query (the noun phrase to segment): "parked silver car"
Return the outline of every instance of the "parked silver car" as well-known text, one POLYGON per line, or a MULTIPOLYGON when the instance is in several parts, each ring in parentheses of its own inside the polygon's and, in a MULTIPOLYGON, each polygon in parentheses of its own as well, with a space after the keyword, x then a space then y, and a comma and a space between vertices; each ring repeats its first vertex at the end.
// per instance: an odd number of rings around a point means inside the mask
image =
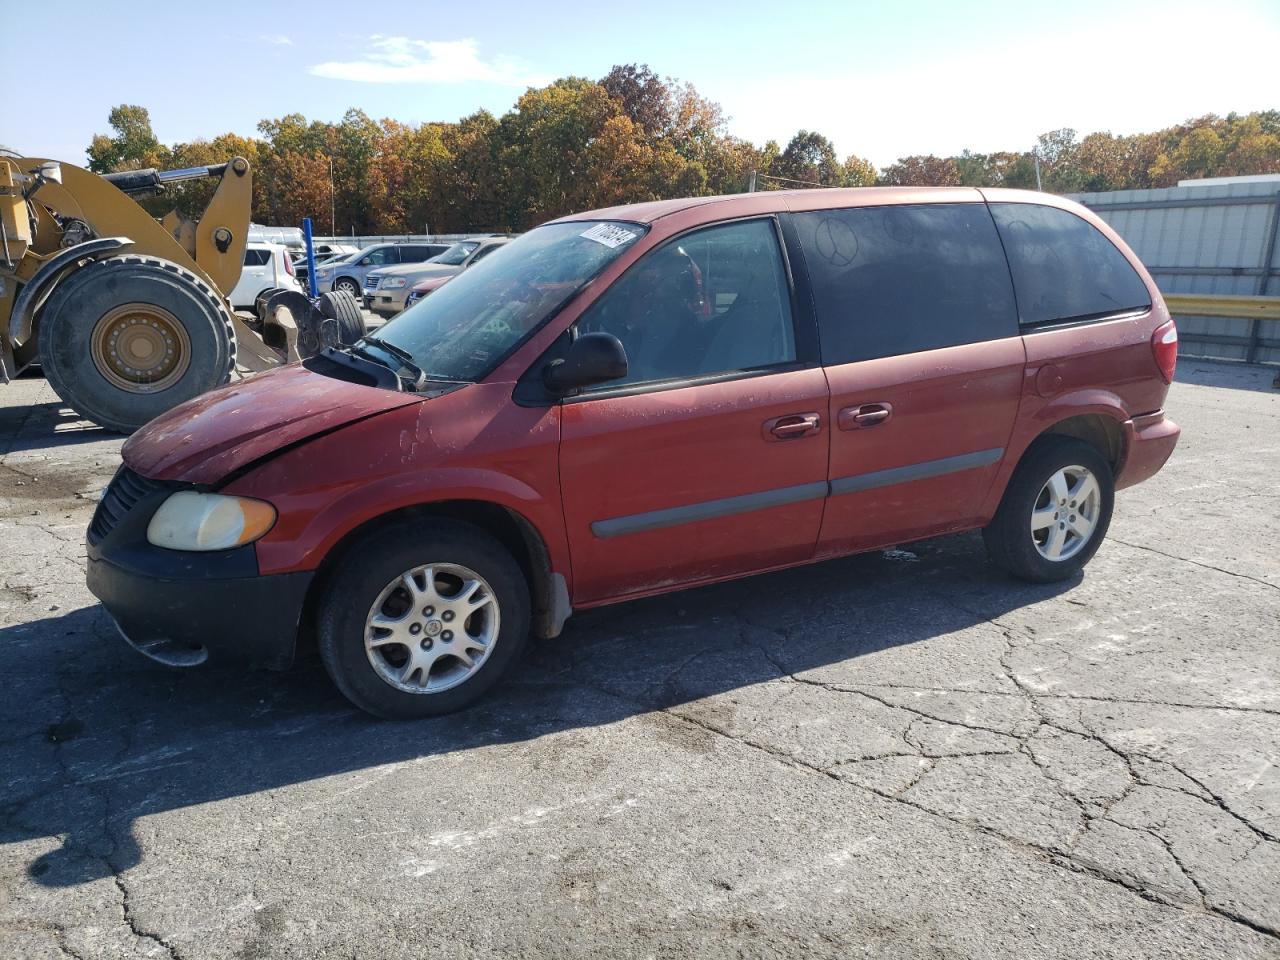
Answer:
POLYGON ((428 262, 383 268, 366 274, 363 298, 365 308, 385 318, 390 318, 405 309, 411 291, 416 284, 429 279, 444 280, 462 271, 508 242, 510 237, 490 237, 459 242, 428 262))
POLYGON ((359 299, 366 275, 375 268, 397 266, 404 264, 419 264, 448 250, 449 244, 424 242, 405 242, 401 243, 381 243, 368 246, 344 259, 321 267, 317 265, 316 278, 319 291, 344 290, 359 299))

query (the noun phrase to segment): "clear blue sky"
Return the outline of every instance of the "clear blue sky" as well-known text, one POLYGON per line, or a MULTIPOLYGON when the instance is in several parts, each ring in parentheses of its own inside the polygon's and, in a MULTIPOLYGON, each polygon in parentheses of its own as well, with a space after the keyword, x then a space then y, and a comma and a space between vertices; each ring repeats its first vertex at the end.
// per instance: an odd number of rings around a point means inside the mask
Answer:
MULTIPOLYGON (((649 0, 621 4, 541 2, 241 2, 128 5, 65 1, 37 9, 58 24, 8 46, 0 63, 0 85, 11 93, 0 107, 0 142, 26 153, 79 162, 93 132, 107 132, 107 111, 120 102, 147 106, 158 138, 169 143, 231 132, 254 134, 258 120, 298 111, 313 119, 337 120, 349 106, 402 121, 453 120, 482 106, 500 115, 527 86, 568 74, 599 78, 615 63, 640 62, 692 84, 724 107, 733 133, 755 141, 786 140, 802 126, 830 136, 841 155, 856 153, 882 166, 905 154, 1026 148, 1038 133, 1061 126, 1126 133, 1155 129, 1201 113, 1280 108, 1280 1, 1218 0, 1214 3, 1055 2, 775 3, 649 0), (38 99, 21 96, 34 84, 42 88, 38 99)), ((7 30, 23 32, 11 16, 7 30)))

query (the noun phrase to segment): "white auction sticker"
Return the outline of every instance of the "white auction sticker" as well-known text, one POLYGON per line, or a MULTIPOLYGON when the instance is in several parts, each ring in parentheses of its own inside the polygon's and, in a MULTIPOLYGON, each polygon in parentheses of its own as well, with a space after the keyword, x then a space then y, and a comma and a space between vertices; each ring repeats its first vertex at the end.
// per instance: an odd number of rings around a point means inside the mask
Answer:
POLYGON ((610 248, 615 248, 631 242, 639 235, 616 224, 608 223, 600 223, 579 234, 580 236, 602 244, 610 248))

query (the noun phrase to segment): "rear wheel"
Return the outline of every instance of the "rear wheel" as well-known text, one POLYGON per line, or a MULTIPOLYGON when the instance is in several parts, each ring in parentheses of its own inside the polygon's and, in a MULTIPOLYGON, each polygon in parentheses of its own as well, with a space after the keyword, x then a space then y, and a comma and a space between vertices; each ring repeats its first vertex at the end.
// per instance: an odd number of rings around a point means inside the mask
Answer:
POLYGON ((1093 446, 1079 439, 1052 435, 1038 440, 1026 453, 1014 473, 995 517, 982 534, 992 561, 1015 576, 1035 582, 1050 582, 1071 578, 1089 561, 1100 545, 1110 522, 1114 500, 1114 484, 1110 465, 1093 446))
POLYGON ((350 549, 327 586, 318 612, 319 644, 322 661, 339 690, 357 707, 386 719, 411 719, 450 712, 469 705, 489 690, 518 659, 530 630, 530 602, 527 582, 513 556, 481 529, 448 519, 378 530, 350 549))
POLYGON ((175 263, 154 257, 124 256, 97 261, 79 269, 58 284, 40 315, 39 355, 44 374, 60 397, 81 415, 109 429, 129 433, 178 404, 229 380, 235 364, 235 342, 231 320, 220 297, 199 277, 175 263))

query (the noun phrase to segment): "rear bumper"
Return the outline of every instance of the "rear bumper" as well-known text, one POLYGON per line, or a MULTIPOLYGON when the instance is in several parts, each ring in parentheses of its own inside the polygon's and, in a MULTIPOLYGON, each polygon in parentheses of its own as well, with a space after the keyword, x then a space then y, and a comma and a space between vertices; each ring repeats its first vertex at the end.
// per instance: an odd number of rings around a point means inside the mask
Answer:
POLYGON ((1173 452, 1180 434, 1180 427, 1160 411, 1131 418, 1123 423, 1125 456, 1115 479, 1116 490, 1134 485, 1148 479, 1161 469, 1173 452))

